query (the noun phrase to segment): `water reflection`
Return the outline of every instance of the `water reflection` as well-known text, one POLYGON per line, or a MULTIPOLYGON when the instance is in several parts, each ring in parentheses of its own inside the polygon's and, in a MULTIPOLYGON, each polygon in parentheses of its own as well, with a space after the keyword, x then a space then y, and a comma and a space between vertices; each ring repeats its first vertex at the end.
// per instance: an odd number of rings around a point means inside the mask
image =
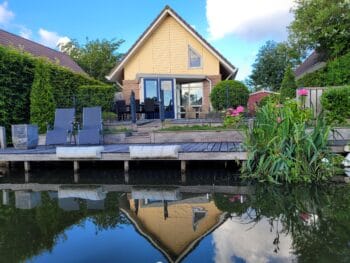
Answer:
POLYGON ((350 187, 335 185, 312 187, 303 186, 286 188, 278 187, 219 186, 207 185, 195 186, 191 185, 151 186, 120 184, 27 184, 5 183, 0 185, 1 194, 0 213, 0 262, 81 262, 106 261, 131 262, 287 262, 295 261, 306 262, 350 262, 350 187), (68 256, 74 253, 74 258, 68 256))

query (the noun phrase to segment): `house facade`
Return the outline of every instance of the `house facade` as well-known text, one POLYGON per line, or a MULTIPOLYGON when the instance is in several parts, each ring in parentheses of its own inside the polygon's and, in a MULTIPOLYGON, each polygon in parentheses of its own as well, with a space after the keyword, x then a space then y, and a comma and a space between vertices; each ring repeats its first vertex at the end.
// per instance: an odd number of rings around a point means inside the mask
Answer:
POLYGON ((212 88, 215 84, 224 79, 234 79, 238 70, 203 38, 173 10, 167 6, 151 24, 130 49, 119 64, 106 76, 108 80, 115 82, 122 88, 122 97, 128 103, 130 99, 131 91, 135 92, 136 98, 142 103, 147 99, 153 99, 158 103, 163 103, 166 118, 183 118, 188 110, 200 113, 206 113, 210 111, 210 102, 209 95, 212 88))

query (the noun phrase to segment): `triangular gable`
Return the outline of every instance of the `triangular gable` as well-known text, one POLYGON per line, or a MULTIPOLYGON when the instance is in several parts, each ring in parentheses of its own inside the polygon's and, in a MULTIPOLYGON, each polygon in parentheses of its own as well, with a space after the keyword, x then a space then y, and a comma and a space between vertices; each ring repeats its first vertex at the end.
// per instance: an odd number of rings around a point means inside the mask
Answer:
POLYGON ((155 31, 165 18, 169 15, 171 16, 193 36, 200 43, 212 54, 216 57, 225 69, 232 73, 234 77, 239 69, 233 65, 225 58, 211 45, 196 31, 183 19, 172 9, 167 5, 163 10, 131 47, 125 55, 121 62, 114 68, 111 71, 106 77, 107 79, 112 81, 115 80, 118 75, 124 67, 129 60, 135 53, 145 42, 151 34, 155 31))

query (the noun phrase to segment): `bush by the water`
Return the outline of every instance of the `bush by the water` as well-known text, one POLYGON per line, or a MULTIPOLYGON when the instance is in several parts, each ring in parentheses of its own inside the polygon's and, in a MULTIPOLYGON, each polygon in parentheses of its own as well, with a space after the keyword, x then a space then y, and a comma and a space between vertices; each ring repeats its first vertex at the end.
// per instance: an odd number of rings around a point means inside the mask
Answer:
POLYGON ((327 119, 330 123, 339 124, 345 123, 346 119, 350 119, 350 86, 344 86, 346 87, 341 87, 329 88, 323 92, 321 98, 321 102, 326 114, 327 119))
POLYGON ((307 109, 302 108, 295 100, 287 100, 283 105, 269 102, 264 106, 258 109, 252 129, 247 134, 245 143, 248 153, 248 159, 244 164, 242 169, 243 173, 243 177, 256 180, 277 183, 282 183, 317 182, 326 180, 334 174, 336 168, 334 162, 336 156, 330 150, 327 145, 328 135, 331 128, 326 123, 321 115, 313 125, 311 130, 307 130, 307 123, 311 123, 311 112, 307 109))
POLYGON ((229 107, 236 107, 240 105, 246 106, 249 96, 249 91, 247 87, 241 82, 233 80, 224 80, 215 85, 211 92, 210 97, 211 102, 214 109, 219 110, 223 110, 229 107))
MULTIPOLYGON (((9 129, 11 124, 25 123, 29 123, 30 117, 30 96, 31 88, 33 84, 35 68, 37 62, 42 60, 27 53, 6 47, 0 46, 0 107, 0 125, 5 126, 7 130, 7 134, 11 134, 9 129)), ((78 87, 82 85, 104 85, 99 81, 95 80, 83 74, 74 73, 70 70, 45 60, 44 66, 49 73, 49 78, 55 103, 55 107, 70 107, 74 106, 74 96, 76 95, 78 87)))

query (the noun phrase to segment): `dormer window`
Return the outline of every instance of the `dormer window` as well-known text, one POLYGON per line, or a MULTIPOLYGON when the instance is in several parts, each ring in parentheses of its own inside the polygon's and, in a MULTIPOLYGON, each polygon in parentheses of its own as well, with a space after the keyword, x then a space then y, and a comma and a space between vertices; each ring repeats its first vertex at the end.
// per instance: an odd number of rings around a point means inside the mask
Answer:
POLYGON ((189 68, 198 68, 202 67, 202 58, 197 51, 196 51, 190 46, 188 47, 189 59, 189 68))

